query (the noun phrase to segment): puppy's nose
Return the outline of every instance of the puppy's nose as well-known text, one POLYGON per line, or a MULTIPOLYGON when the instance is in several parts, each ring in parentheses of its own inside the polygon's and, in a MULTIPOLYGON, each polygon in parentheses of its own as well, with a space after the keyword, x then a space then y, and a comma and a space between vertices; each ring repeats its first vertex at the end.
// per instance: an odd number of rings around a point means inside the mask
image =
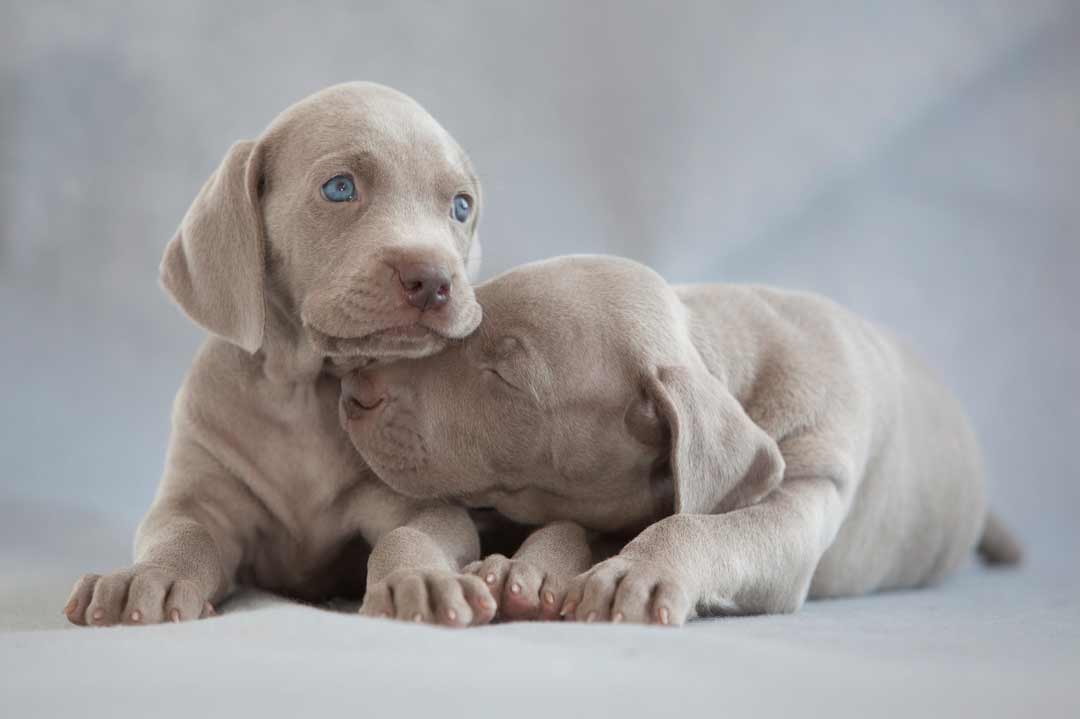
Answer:
POLYGON ((341 403, 346 416, 351 419, 356 419, 360 417, 366 412, 377 408, 385 400, 385 395, 377 389, 374 383, 365 375, 354 372, 342 377, 341 386, 341 403))
POLYGON ((435 310, 448 303, 451 295, 451 273, 445 268, 437 265, 418 263, 403 263, 396 267, 401 284, 404 290, 406 300, 411 305, 423 311, 430 309, 435 310))

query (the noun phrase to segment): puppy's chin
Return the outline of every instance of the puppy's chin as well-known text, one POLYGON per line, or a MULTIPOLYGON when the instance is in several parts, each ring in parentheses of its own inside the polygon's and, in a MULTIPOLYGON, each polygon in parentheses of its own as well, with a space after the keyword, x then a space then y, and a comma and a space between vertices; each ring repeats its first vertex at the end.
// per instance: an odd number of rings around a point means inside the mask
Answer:
POLYGON ((414 499, 439 499, 439 487, 428 480, 429 452, 425 438, 408 424, 386 416, 387 406, 381 401, 376 406, 366 410, 354 408, 350 410, 344 399, 339 402, 339 421, 354 448, 370 469, 383 483, 398 493, 414 499))
POLYGON ((450 340, 425 326, 415 325, 387 328, 359 337, 340 337, 325 333, 310 325, 307 328, 312 345, 321 353, 331 358, 331 362, 338 367, 351 368, 359 360, 362 365, 365 360, 387 360, 425 357, 442 351, 450 340))
MULTIPOLYGON (((354 445, 371 470, 380 481, 396 493, 411 499, 430 501, 442 500, 446 497, 438 488, 425 480, 426 475, 423 471, 424 462, 414 464, 412 457, 395 456, 393 453, 387 454, 372 451, 370 447, 365 450, 354 441, 354 445)), ((368 427, 357 427, 355 424, 347 429, 351 431, 378 431, 368 427)))

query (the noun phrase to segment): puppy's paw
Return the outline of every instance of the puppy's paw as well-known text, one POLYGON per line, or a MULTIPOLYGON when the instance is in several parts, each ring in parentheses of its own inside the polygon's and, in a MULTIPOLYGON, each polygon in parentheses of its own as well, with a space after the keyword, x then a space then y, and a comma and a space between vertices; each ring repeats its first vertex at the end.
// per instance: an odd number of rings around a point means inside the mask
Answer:
POLYGON ((130 568, 106 575, 86 574, 77 581, 63 612, 72 623, 85 626, 98 626, 152 624, 167 621, 178 622, 201 618, 215 614, 209 599, 195 583, 154 565, 136 564, 130 568))
POLYGON ((489 623, 495 617, 496 603, 487 586, 476 576, 429 569, 401 569, 390 574, 382 581, 368 587, 359 613, 366 617, 386 618, 456 627, 475 626, 489 623))
POLYGON ((565 596, 567 580, 563 577, 543 570, 526 560, 508 558, 500 554, 493 554, 480 561, 468 565, 463 571, 479 576, 489 588, 493 596, 499 599, 498 617, 507 620, 554 620, 559 618, 558 613, 565 596))
POLYGON ((658 563, 615 556, 596 565, 586 572, 571 580, 560 614, 570 621, 602 621, 668 625, 682 625, 688 618, 692 608, 689 582, 668 566, 658 563))

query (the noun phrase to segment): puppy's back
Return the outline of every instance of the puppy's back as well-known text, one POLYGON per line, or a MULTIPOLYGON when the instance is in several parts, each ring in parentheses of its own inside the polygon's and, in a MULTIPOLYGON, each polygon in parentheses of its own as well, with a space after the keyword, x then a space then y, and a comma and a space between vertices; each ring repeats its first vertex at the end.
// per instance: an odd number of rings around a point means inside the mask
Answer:
MULTIPOLYGON (((758 285, 707 284, 675 286, 675 292, 686 309, 690 338, 710 371, 722 380, 755 420, 777 440, 795 427, 813 423, 824 414, 840 410, 858 415, 873 412, 867 387, 885 388, 880 380, 902 372, 903 360, 895 342, 888 335, 831 300, 811 293, 787 291, 758 285)), ((859 422, 861 415, 850 419, 859 422)))

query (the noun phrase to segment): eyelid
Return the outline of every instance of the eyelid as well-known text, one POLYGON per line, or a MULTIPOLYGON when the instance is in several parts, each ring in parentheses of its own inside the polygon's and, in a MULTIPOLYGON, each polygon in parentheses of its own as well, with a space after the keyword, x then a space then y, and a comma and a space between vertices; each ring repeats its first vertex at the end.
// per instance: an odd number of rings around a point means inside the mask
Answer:
POLYGON ((493 374, 501 381, 508 386, 516 390, 521 390, 517 386, 509 381, 505 376, 492 366, 483 367, 481 372, 493 374))

